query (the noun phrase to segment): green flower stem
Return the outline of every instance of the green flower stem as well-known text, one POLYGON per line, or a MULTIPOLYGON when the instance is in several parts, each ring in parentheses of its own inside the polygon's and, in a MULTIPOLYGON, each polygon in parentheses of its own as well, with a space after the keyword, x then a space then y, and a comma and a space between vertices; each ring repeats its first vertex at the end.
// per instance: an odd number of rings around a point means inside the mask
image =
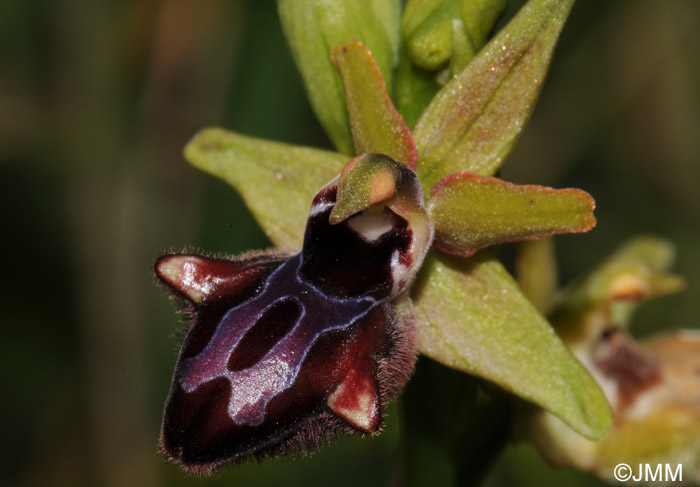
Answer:
POLYGON ((518 246, 518 252, 515 263, 517 279, 520 286, 524 293, 543 315, 547 316, 553 304, 557 288, 557 265, 554 253, 554 243, 551 237, 538 240, 520 242, 518 246))

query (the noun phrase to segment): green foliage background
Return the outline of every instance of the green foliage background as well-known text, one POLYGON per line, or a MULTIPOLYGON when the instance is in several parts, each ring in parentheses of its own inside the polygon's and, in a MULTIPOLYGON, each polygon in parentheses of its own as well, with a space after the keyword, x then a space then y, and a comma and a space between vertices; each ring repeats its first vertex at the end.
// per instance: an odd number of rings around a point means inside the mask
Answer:
MULTIPOLYGON (((311 458, 228 469, 204 481, 183 475, 155 452, 160 416, 176 353, 178 324, 169 302, 154 284, 149 266, 159 252, 189 248, 232 254, 269 245, 234 191, 185 164, 180 150, 197 129, 217 124, 249 135, 299 144, 330 147, 311 111, 283 39, 273 1, 215 0, 65 1, 7 0, 0 5, 0 197, 3 227, 0 342, 4 349, 1 360, 0 485, 105 486, 138 485, 322 485, 449 484, 456 470, 433 440, 421 443, 422 431, 440 432, 434 416, 445 416, 449 425, 467 423, 475 412, 441 393, 457 384, 468 395, 474 393, 473 381, 422 359, 419 366, 420 381, 410 384, 405 399, 392 407, 385 433, 374 440, 344 439, 311 458), (420 393, 429 376, 435 391, 420 393), (407 458, 416 465, 406 477, 407 458)), ((540 103, 501 177, 514 182, 583 187, 597 199, 598 227, 589 234, 556 238, 562 283, 592 267, 628 236, 642 232, 665 236, 678 244, 678 272, 691 283, 686 292, 644 305, 635 318, 632 331, 641 336, 669 327, 698 327, 700 272, 700 91, 700 4, 691 0, 588 0, 577 3, 565 28, 540 103)), ((546 466, 529 445, 508 444, 480 485, 600 485, 595 479, 546 466)), ((462 441, 465 466, 485 440, 468 427, 462 441)))

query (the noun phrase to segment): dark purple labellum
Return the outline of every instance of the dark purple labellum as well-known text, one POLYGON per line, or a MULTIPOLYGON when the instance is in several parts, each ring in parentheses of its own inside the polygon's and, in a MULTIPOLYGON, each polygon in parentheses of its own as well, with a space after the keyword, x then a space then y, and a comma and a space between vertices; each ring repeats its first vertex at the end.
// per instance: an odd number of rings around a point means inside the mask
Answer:
POLYGON ((317 194, 312 203, 302 251, 288 258, 271 252, 235 259, 218 259, 198 255, 174 254, 161 257, 155 264, 156 275, 192 311, 192 323, 179 354, 163 420, 161 446, 163 453, 188 471, 204 475, 224 462, 311 450, 328 438, 342 432, 374 433, 381 427, 384 404, 401 389, 411 373, 416 354, 415 337, 410 316, 397 311, 392 303, 404 291, 422 261, 431 236, 429 225, 411 225, 422 211, 422 191, 410 169, 397 164, 400 177, 394 199, 360 212, 334 225, 328 220, 336 203, 338 180, 332 181, 317 194))

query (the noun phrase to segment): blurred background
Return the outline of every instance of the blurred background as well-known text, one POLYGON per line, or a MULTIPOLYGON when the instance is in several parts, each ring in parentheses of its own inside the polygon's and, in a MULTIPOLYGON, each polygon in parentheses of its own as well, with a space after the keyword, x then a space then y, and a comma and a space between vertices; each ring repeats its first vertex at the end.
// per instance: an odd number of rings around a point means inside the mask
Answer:
MULTIPOLYGON (((150 265, 159 252, 189 248, 233 254, 270 245, 231 188, 185 164, 181 148, 199 128, 214 125, 265 138, 326 148, 330 144, 315 120, 284 42, 273 1, 215 0, 63 1, 3 0, 0 5, 0 193, 2 213, 2 346, 0 446, 0 485, 24 486, 355 485, 423 484, 448 485, 456 467, 440 452, 456 446, 480 449, 491 440, 470 434, 475 408, 459 408, 459 399, 444 394, 447 389, 473 399, 480 394, 473 380, 420 359, 416 380, 391 410, 385 433, 372 440, 345 438, 310 458, 277 461, 226 469, 205 480, 185 476, 156 452, 162 406, 168 389, 182 326, 171 304, 154 284, 150 265), (464 422, 460 438, 442 446, 436 419, 447 409, 448 429, 464 422)), ((511 181, 584 188, 597 199, 598 227, 587 235, 556 238, 562 284, 594 266, 628 236, 653 232, 677 243, 677 272, 690 281, 687 291, 643 305, 635 317, 632 331, 641 337, 667 328, 692 328, 700 326, 700 57, 700 3, 690 0, 587 0, 578 2, 563 33, 542 98, 502 176, 511 181)), ((548 467, 528 444, 508 443, 488 472, 469 481, 486 486, 549 485, 603 485, 587 475, 548 467)), ((520 3, 511 2, 509 16, 520 3)))

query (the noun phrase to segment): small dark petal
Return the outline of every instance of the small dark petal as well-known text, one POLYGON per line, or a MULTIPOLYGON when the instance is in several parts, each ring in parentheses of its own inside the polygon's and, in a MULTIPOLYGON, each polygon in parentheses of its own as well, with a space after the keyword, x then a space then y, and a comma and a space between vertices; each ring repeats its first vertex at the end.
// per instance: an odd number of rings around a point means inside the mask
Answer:
POLYGON ((184 299, 186 303, 197 308, 188 333, 183 343, 179 359, 191 357, 200 353, 209 342, 216 329, 217 323, 228 310, 251 298, 258 292, 263 281, 284 260, 278 252, 252 254, 248 257, 233 260, 188 254, 170 254, 160 257, 154 265, 156 276, 178 298, 184 299), (187 274, 201 276, 209 276, 209 291, 205 297, 203 293, 193 291, 195 280, 187 274), (192 300, 193 295, 205 298, 196 301, 192 300), (204 301, 206 306, 199 305, 204 301))
POLYGON ((259 254, 249 258, 237 260, 223 259, 191 254, 169 254, 159 257, 154 266, 156 277, 176 295, 197 304, 207 300, 222 298, 233 300, 243 300, 250 289, 260 284, 261 280, 275 267, 280 264, 283 259, 278 253, 259 254))

